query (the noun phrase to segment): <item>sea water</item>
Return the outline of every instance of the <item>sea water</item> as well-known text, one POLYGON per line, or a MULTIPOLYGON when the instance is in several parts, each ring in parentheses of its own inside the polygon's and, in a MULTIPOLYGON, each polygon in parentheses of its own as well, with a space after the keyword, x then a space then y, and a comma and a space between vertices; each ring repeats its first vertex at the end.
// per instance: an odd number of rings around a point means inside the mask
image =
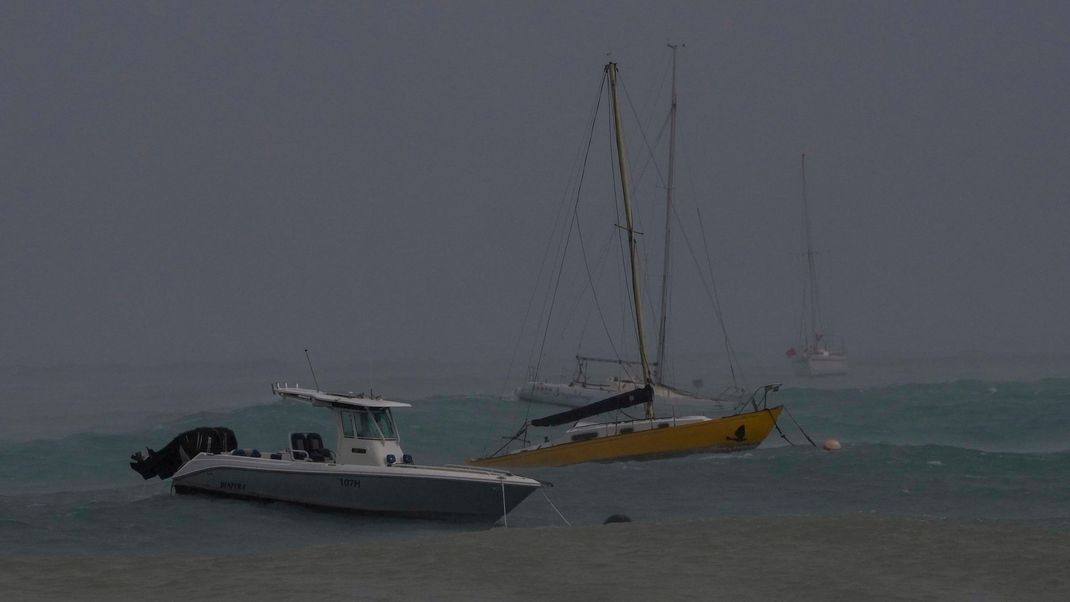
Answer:
MULTIPOLYGON (((597 526, 610 514, 625 514, 641 524, 691 520, 754 520, 763 518, 868 516, 957 520, 1063 533, 1070 531, 1070 364, 1060 359, 953 359, 940 362, 859 364, 851 378, 788 382, 771 400, 788 408, 780 421, 784 437, 774 431, 759 449, 735 454, 702 454, 672 459, 591 464, 517 472, 554 483, 525 501, 508 518, 510 527, 564 527, 552 503, 573 526, 597 526), (810 445, 807 437, 818 443, 835 437, 844 448, 832 453, 810 445)), ((179 432, 202 425, 233 428, 242 447, 266 451, 285 448, 289 431, 319 431, 329 443, 335 433, 329 413, 304 403, 273 398, 269 386, 287 368, 270 362, 235 365, 195 364, 146 368, 115 366, 0 369, 0 556, 254 555, 326 544, 354 544, 483 531, 494 527, 436 521, 377 518, 289 505, 172 494, 169 482, 143 479, 127 466, 130 454, 145 447, 162 448, 179 432)), ((522 404, 497 395, 498 379, 462 374, 435 375, 402 369, 378 382, 377 393, 412 402, 415 407, 396 411, 404 448, 421 464, 458 463, 491 451, 525 419, 558 411, 554 407, 522 404)), ((702 412, 701 406, 670 409, 679 415, 702 412)), ((358 378, 340 388, 359 388, 358 378)))

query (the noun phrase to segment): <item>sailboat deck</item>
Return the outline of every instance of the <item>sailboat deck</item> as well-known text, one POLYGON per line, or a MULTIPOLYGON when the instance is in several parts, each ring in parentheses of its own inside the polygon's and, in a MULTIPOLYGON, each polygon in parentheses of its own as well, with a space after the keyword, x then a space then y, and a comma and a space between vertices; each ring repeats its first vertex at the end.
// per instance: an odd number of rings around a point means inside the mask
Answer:
POLYGON ((705 416, 688 416, 686 417, 661 417, 601 423, 579 423, 566 431, 565 436, 554 440, 556 444, 574 441, 579 441, 597 437, 604 437, 686 425, 711 420, 705 416))
POLYGON ((564 439, 546 440, 542 443, 495 456, 469 460, 469 464, 480 466, 539 467, 562 466, 584 462, 659 458, 703 452, 726 452, 746 450, 758 446, 774 427, 783 407, 776 407, 714 419, 698 416, 677 418, 644 419, 578 426, 566 431, 564 439))

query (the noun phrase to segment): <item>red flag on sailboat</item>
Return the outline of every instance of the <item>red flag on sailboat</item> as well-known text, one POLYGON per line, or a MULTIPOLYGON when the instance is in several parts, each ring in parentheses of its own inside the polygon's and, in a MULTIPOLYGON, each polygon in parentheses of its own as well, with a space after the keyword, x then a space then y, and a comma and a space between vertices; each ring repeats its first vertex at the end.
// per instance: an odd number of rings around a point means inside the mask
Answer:
POLYGON ((796 356, 797 352, 795 348, 791 347, 786 351, 786 355, 788 358, 792 358, 796 356))

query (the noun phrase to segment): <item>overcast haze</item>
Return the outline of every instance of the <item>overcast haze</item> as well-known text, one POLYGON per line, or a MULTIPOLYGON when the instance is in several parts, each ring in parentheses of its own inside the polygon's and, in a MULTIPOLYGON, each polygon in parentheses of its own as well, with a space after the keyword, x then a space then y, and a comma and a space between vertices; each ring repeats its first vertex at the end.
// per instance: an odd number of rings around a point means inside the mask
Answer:
MULTIPOLYGON (((703 210, 725 311, 737 348, 767 357, 783 353, 798 329, 799 153, 807 151, 812 215, 819 244, 825 313, 857 357, 979 351, 1020 353, 1061 351, 1070 339, 1070 52, 1067 3, 920 2, 916 3, 495 2, 371 3, 95 3, 5 2, 0 9, 0 199, 0 309, 3 313, 0 364, 236 360, 292 357, 306 347, 333 358, 489 358, 511 352, 609 52, 638 104, 648 106, 669 57, 665 42, 686 42, 680 58, 682 180, 694 182, 689 201, 703 210)), ((685 324, 709 321, 706 306, 681 300, 674 321, 680 350, 700 350, 705 342, 685 324)))

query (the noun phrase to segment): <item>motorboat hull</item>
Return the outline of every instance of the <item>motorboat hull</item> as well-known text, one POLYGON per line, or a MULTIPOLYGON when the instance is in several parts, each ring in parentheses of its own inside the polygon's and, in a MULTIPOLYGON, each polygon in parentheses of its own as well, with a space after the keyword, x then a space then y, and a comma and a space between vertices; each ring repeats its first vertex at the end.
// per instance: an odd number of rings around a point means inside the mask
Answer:
POLYGON ((669 457, 708 452, 735 452, 754 448, 761 444, 775 426, 783 407, 777 407, 677 426, 673 426, 670 419, 655 419, 656 423, 665 421, 666 427, 561 443, 552 443, 495 456, 469 460, 470 465, 488 467, 554 467, 596 461, 612 461, 669 457))
POLYGON ((426 467, 406 465, 375 467, 253 458, 219 454, 200 454, 183 466, 173 479, 175 490, 180 493, 202 493, 251 499, 280 501, 325 508, 386 515, 437 518, 452 518, 494 521, 510 511, 541 485, 537 481, 500 471, 474 471, 465 467, 426 467))

